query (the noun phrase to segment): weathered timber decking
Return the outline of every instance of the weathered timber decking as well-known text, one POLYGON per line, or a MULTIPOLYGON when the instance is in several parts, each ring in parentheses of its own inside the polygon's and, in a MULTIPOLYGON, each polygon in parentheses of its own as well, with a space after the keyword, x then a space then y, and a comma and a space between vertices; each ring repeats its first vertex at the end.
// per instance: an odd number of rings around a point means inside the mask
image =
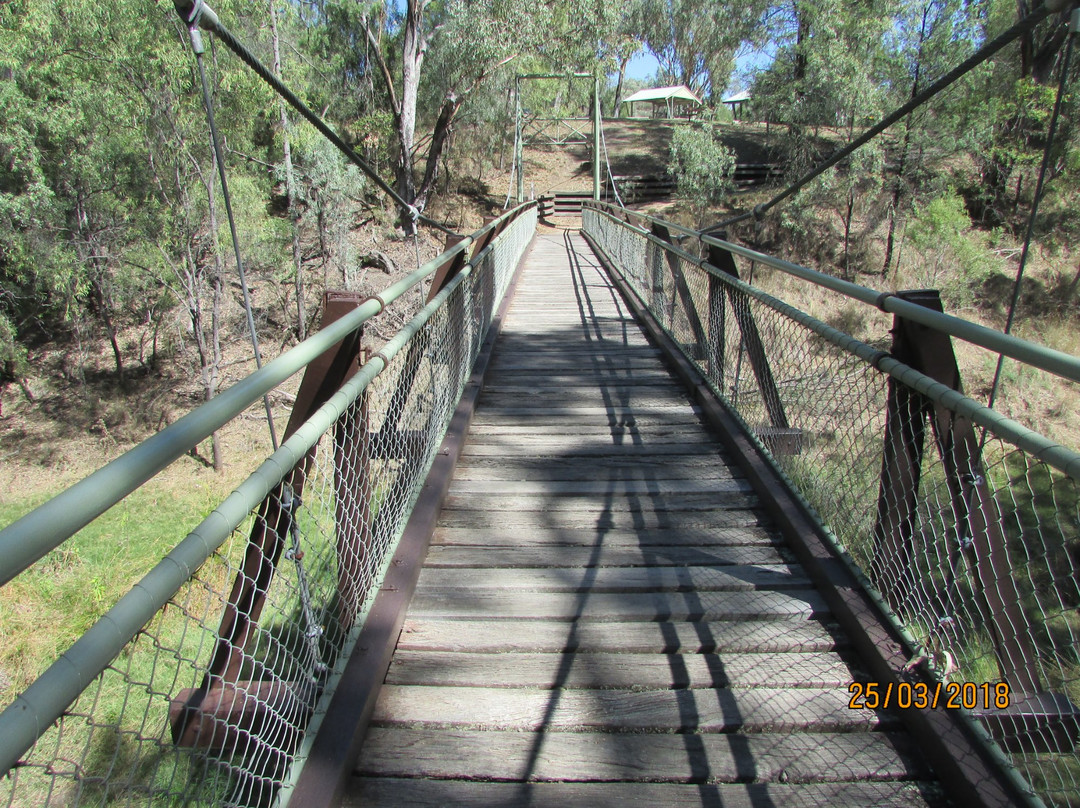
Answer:
POLYGON ((858 661, 799 565, 774 531, 749 485, 733 470, 580 238, 549 229, 538 236, 498 344, 473 425, 391 664, 345 804, 391 806, 799 806, 855 805, 910 806, 941 803, 931 772, 893 714, 848 709, 848 683, 860 676, 858 661))

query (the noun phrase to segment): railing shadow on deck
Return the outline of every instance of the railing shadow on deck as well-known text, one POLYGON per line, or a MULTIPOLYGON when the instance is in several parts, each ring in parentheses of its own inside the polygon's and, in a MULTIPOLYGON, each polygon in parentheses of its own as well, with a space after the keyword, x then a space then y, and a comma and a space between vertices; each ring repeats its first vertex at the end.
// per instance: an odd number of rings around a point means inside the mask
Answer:
MULTIPOLYGON (((566 616, 566 638, 553 650, 552 673, 538 679, 547 693, 543 713, 530 737, 528 752, 491 770, 474 771, 474 776, 502 780, 512 771, 517 796, 506 804, 526 803, 538 783, 552 776, 544 766, 544 743, 568 728, 557 720, 561 701, 577 688, 591 684, 612 686, 602 670, 591 671, 586 680, 574 675, 582 628, 588 623, 587 604, 599 593, 608 598, 614 612, 630 614, 641 608, 633 593, 610 592, 597 584, 609 538, 617 533, 634 536, 644 556, 672 556, 672 548, 648 543, 660 528, 687 527, 670 509, 672 497, 663 491, 662 478, 649 468, 633 474, 618 466, 590 478, 602 490, 590 493, 590 507, 583 511, 569 511, 574 496, 564 491, 543 496, 534 518, 541 520, 545 534, 556 536, 571 524, 579 544, 588 550, 588 564, 560 569, 561 590, 573 595, 573 606, 566 616), (628 480, 650 483, 642 493, 625 498, 622 483, 628 480), (624 611, 617 604, 622 600, 627 604, 624 611), (626 507, 615 508, 617 499, 626 507), (581 544, 584 534, 592 538, 581 544)), ((774 770, 760 771, 756 763, 761 747, 752 748, 747 737, 736 732, 717 735, 699 726, 703 698, 714 698, 727 724, 738 727, 743 721, 738 698, 722 690, 738 679, 727 671, 725 661, 725 640, 714 636, 708 617, 712 611, 708 592, 684 591, 668 593, 667 597, 680 603, 695 636, 689 648, 663 610, 654 614, 670 667, 671 695, 679 711, 682 729, 677 736, 684 747, 685 763, 677 775, 698 788, 703 805, 721 805, 718 780, 743 782, 774 779, 782 773, 774 770), (712 770, 707 738, 722 738, 737 767, 735 775, 712 770), (697 650, 709 654, 710 683, 694 692, 686 662, 697 650)), ((599 379, 600 400, 607 424, 599 426, 598 443, 608 439, 614 445, 646 446, 636 420, 642 413, 627 389, 624 376, 594 359, 574 372, 599 379)), ((603 328, 612 324, 593 309, 594 295, 615 295, 613 288, 586 284, 575 254, 575 292, 582 325, 568 332, 545 329, 543 334, 504 334, 503 351, 512 350, 517 340, 534 345, 539 341, 556 349, 585 334, 588 340, 607 342, 616 349, 627 344, 628 330, 620 336, 603 328)), ((497 494, 484 496, 484 511, 472 512, 461 524, 513 534, 517 526, 512 505, 494 505, 497 494)), ((817 779, 875 777, 863 761, 839 759, 825 754, 814 774, 817 779)), ((528 446, 521 443, 518 433, 509 432, 503 437, 485 433, 484 442, 489 454, 528 455, 528 446)), ((451 612, 446 619, 479 615, 486 601, 478 590, 471 601, 468 592, 454 592, 461 611, 451 612)), ((530 472, 582 457, 570 450, 536 456, 527 464, 530 472)), ((612 762, 629 756, 625 735, 611 732, 602 738, 612 762)), ((766 787, 755 792, 755 804, 776 804, 766 787)), ((678 565, 693 564, 694 558, 679 554, 678 565)), ((715 562, 716 558, 701 550, 700 562, 715 562)), ((540 409, 550 401, 543 399, 526 403, 540 409)), ((754 586, 758 579, 747 571, 746 582, 754 586)), ((488 405, 510 404, 488 396, 488 405)), ((733 567, 729 572, 736 578, 741 572, 733 567)), ((453 790, 446 790, 445 798, 453 799, 453 790)), ((782 726, 782 716, 776 715, 776 726, 782 726)), ((821 622, 832 633, 836 626, 821 622)), ((431 770, 424 776, 443 777, 431 770)))

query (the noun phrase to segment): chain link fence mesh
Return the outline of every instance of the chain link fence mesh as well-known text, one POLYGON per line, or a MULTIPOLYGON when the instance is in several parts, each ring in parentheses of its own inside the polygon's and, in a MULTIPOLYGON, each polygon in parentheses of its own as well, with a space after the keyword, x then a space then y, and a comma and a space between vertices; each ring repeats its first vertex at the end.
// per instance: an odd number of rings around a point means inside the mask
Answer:
MULTIPOLYGON (((889 375, 889 323, 879 318, 879 337, 861 343, 702 263, 735 262, 694 239, 650 238, 645 225, 628 224, 594 208, 585 208, 582 227, 606 253, 656 319, 760 440, 775 462, 829 528, 922 649, 913 664, 927 665, 941 685, 940 701, 973 712, 1041 798, 1051 805, 1080 806, 1080 762, 1076 750, 1080 697, 1080 577, 1080 506, 1075 459, 1065 464, 1033 448, 1022 427, 993 414, 974 425, 962 396, 928 397, 911 385, 926 377, 909 369, 889 375)), ((745 275, 753 269, 743 260, 738 268, 745 275)))
POLYGON ((536 226, 534 207, 519 215, 448 289, 410 323, 416 329, 395 355, 383 346, 391 361, 370 383, 353 385, 351 400, 327 403, 332 424, 294 464, 280 467, 263 502, 226 525, 227 536, 111 663, 53 725, 40 727, 38 742, 0 782, 0 804, 14 808, 65 806, 284 805, 302 762, 309 725, 325 708, 446 429, 495 312, 536 226))

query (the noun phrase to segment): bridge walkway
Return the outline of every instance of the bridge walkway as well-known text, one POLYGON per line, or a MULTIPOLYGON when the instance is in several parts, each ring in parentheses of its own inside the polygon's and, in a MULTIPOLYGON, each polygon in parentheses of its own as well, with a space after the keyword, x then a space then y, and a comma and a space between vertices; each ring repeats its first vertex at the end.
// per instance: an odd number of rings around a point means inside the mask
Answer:
POLYGON ((848 683, 860 677, 859 662, 746 482, 729 462, 580 236, 541 228, 502 330, 472 427, 399 640, 345 804, 431 806, 801 806, 838 805, 913 806, 940 803, 932 773, 893 714, 848 708, 848 683))

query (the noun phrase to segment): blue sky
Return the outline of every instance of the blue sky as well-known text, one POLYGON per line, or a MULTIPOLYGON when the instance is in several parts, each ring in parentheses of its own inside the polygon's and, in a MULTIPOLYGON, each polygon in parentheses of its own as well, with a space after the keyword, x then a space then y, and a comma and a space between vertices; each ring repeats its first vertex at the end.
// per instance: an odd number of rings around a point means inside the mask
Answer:
MULTIPOLYGON (((654 56, 644 50, 629 62, 627 69, 627 77, 640 80, 648 79, 655 73, 658 63, 654 56)), ((759 70, 767 66, 772 61, 773 52, 753 51, 736 57, 736 75, 751 70, 759 70)))

